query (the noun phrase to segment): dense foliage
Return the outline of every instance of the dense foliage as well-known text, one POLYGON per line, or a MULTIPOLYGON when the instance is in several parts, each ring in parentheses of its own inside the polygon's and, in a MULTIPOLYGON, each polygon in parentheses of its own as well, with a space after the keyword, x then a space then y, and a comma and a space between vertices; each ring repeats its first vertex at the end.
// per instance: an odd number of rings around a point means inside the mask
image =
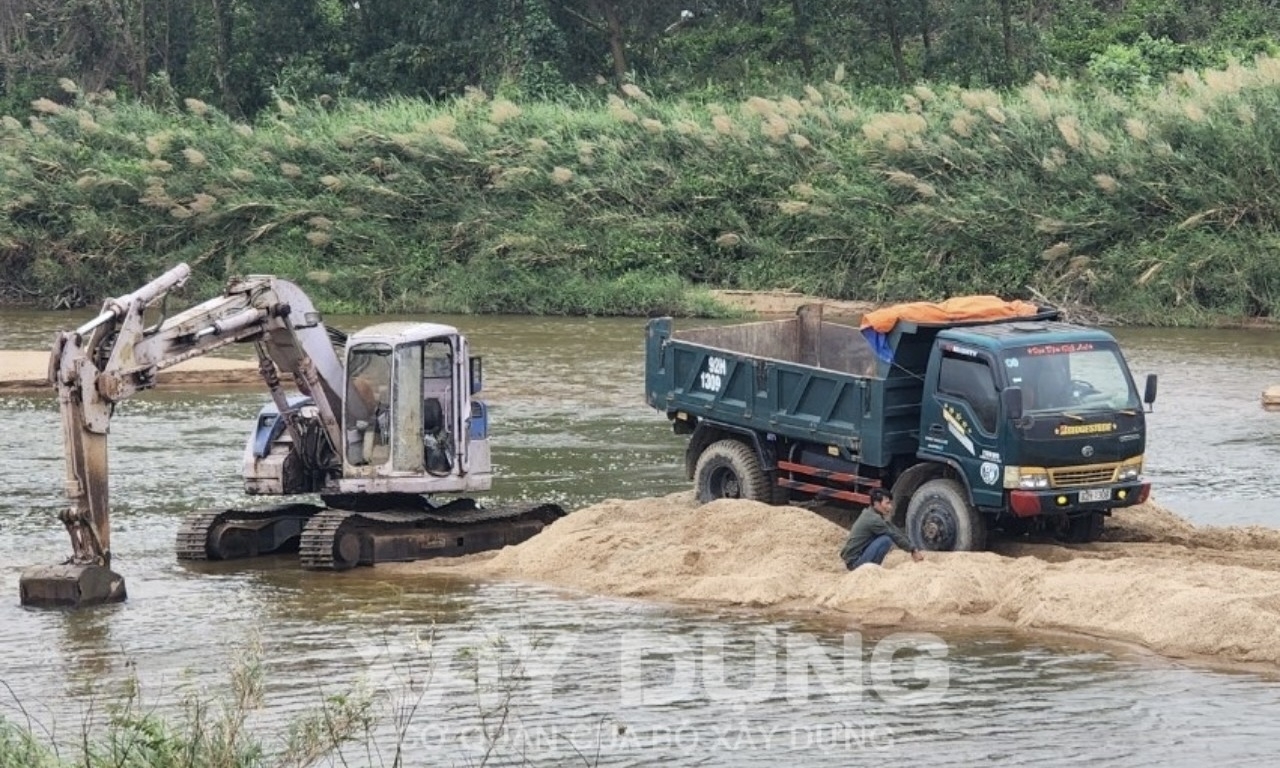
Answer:
POLYGON ((59 97, 35 101, 36 114, 0 122, 0 266, 5 294, 51 306, 78 305, 133 288, 179 259, 195 263, 202 297, 231 273, 268 272, 295 277, 329 309, 625 313, 705 311, 691 302, 686 287, 792 288, 828 296, 883 300, 982 291, 1087 304, 1128 319, 1168 323, 1280 314, 1280 266, 1276 261, 1280 143, 1280 60, 1262 57, 1250 65, 1183 73, 1160 86, 1134 83, 1124 95, 1047 75, 1013 91, 916 86, 895 93, 896 108, 884 109, 885 94, 856 96, 838 81, 734 101, 657 99, 629 84, 621 97, 513 101, 480 92, 431 104, 420 100, 293 102, 281 98, 252 125, 194 98, 151 108, 82 92, 66 81, 59 97))
POLYGON ((1137 0, 1120 4, 1103 0, 767 0, 508 0, 180 0, 0 0, 0 111, 14 112, 53 90, 59 78, 71 78, 88 92, 111 88, 126 98, 150 98, 162 105, 172 92, 201 100, 238 119, 271 105, 273 90, 293 99, 413 97, 434 99, 460 95, 467 85, 510 97, 546 98, 602 80, 637 83, 658 98, 699 95, 744 99, 782 81, 810 80, 843 64, 853 87, 902 87, 920 79, 976 87, 1016 86, 1038 72, 1060 77, 1089 75, 1114 88, 1159 79, 1168 71, 1224 65, 1229 57, 1273 51, 1280 23, 1272 0, 1137 0))

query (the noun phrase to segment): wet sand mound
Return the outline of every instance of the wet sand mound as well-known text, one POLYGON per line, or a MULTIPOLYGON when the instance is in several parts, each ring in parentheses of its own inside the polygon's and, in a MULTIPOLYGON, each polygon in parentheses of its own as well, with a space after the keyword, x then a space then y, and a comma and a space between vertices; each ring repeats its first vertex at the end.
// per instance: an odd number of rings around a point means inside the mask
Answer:
MULTIPOLYGON (((892 552, 883 566, 847 572, 837 557, 845 529, 808 510, 726 500, 696 507, 687 493, 629 502, 610 500, 568 515, 531 540, 486 559, 443 568, 473 576, 523 578, 603 594, 820 612, 866 625, 979 626, 1065 631, 1134 643, 1170 656, 1269 664, 1280 664, 1280 531, 1258 528, 1197 528, 1154 504, 1116 512, 1108 541, 1078 547, 1020 541, 1002 542, 993 553, 931 553, 924 563, 913 563, 900 550, 892 552)), ((422 564, 407 567, 439 570, 442 566, 422 564)))

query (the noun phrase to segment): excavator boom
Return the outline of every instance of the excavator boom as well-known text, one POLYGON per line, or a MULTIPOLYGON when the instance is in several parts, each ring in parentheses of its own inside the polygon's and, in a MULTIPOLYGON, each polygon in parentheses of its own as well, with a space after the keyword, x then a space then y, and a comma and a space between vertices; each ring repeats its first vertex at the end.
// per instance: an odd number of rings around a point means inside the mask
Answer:
POLYGON ((130 295, 107 300, 98 316, 73 331, 59 333, 53 345, 49 377, 57 392, 66 461, 66 494, 69 506, 58 515, 71 537, 72 555, 63 565, 28 568, 20 579, 21 603, 34 606, 86 605, 124 600, 126 591, 123 578, 113 572, 109 509, 107 436, 114 405, 154 385, 158 371, 234 343, 251 341, 259 345, 260 371, 283 414, 288 406, 278 378, 282 369, 313 400, 333 454, 339 444, 343 368, 320 318, 307 296, 293 284, 267 275, 231 280, 222 295, 147 327, 145 312, 187 281, 191 269, 183 263, 130 295))

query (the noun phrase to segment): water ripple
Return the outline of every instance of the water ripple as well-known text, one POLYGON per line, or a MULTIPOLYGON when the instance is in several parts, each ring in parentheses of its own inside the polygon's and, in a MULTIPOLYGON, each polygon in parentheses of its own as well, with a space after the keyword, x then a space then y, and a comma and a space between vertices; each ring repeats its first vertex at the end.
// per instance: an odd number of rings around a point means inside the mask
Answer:
MULTIPOLYGON (((12 695, 0 696, 0 716, 21 720, 19 704, 40 723, 73 738, 137 677, 147 706, 172 712, 192 690, 225 691, 228 671, 257 643, 264 658, 265 704, 250 724, 267 735, 329 696, 362 687, 382 695, 376 753, 349 752, 349 765, 381 765, 394 744, 404 745, 410 766, 475 765, 491 745, 490 765, 562 764, 739 766, 820 765, 1123 764, 1127 765, 1274 764, 1280 686, 1256 676, 1221 674, 1095 644, 1004 634, 943 633, 945 687, 934 699, 904 698, 899 688, 919 683, 912 657, 877 668, 874 655, 885 634, 849 634, 812 622, 578 595, 558 590, 364 570, 338 575, 301 572, 289 557, 244 564, 178 564, 172 557, 172 538, 181 514, 200 507, 243 503, 237 472, 244 440, 263 396, 151 393, 128 403, 112 424, 112 494, 118 567, 127 574, 131 598, 127 604, 74 613, 24 611, 16 605, 17 580, 24 565, 64 559, 67 539, 56 519, 63 480, 56 411, 45 398, 1 398, 0 596, 0 672, 12 695), (483 728, 505 715, 505 731, 487 739, 483 728)), ((557 498, 576 506, 611 496, 646 496, 686 489, 681 441, 643 404, 638 322, 465 318, 486 361, 500 499, 557 498)), ((1280 369, 1270 339, 1228 334, 1122 333, 1136 372, 1157 371, 1163 379, 1147 457, 1160 494, 1198 522, 1274 519, 1266 467, 1280 454, 1280 423, 1257 409, 1257 389, 1280 369)), ((56 321, 40 316, 1 323, 0 346, 48 335, 56 321)))

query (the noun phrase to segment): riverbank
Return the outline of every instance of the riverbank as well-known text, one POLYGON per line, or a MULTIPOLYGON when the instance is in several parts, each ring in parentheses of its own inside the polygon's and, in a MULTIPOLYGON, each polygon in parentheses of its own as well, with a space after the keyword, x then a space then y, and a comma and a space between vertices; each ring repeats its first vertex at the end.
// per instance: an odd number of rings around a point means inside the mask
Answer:
POLYGON ((1224 528, 1196 527, 1154 503, 1117 511, 1102 542, 1075 546, 1025 541, 996 541, 994 551, 977 553, 931 553, 919 564, 895 549, 881 566, 847 572, 837 556, 847 529, 805 509, 727 499, 698 507, 687 492, 664 497, 630 501, 608 500, 572 513, 526 543, 458 563, 429 562, 390 566, 394 569, 451 573, 473 578, 530 580, 595 594, 817 614, 854 625, 949 629, 1014 629, 1076 634, 1137 645, 1168 657, 1271 668, 1280 662, 1280 531, 1258 527, 1224 528))
POLYGON ((78 308, 130 290, 183 259, 197 267, 188 291, 210 295, 235 274, 280 274, 297 281, 323 311, 353 313, 506 313, 589 316, 703 315, 717 310, 706 288, 788 289, 808 294, 885 302, 989 292, 1080 305, 1128 323, 1193 326, 1280 316, 1280 295, 1266 288, 1280 281, 1269 222, 1279 218, 1277 178, 1254 172, 1278 154, 1275 137, 1254 124, 1280 107, 1280 60, 1262 56, 1247 64, 1187 73, 1117 94, 1041 75, 1014 91, 905 88, 888 111, 882 95, 857 94, 833 82, 722 103, 664 99, 633 89, 599 102, 492 98, 475 91, 462 99, 369 104, 344 99, 325 107, 281 101, 252 126, 194 99, 166 110, 86 93, 32 101, 32 112, 0 122, 0 139, 14 165, 0 181, 0 196, 11 203, 0 236, 9 257, 0 296, 49 308, 78 308))
MULTIPOLYGON (((248 361, 206 356, 185 361, 158 373, 157 384, 170 386, 227 388, 262 384, 256 363, 248 361)), ((0 394, 51 394, 52 388, 48 380, 49 352, 34 350, 0 350, 0 394)))
POLYGON ((848 301, 821 298, 792 291, 708 290, 710 297, 732 312, 766 317, 792 315, 804 304, 821 303, 825 317, 856 320, 866 313, 881 306, 871 302, 848 301))

